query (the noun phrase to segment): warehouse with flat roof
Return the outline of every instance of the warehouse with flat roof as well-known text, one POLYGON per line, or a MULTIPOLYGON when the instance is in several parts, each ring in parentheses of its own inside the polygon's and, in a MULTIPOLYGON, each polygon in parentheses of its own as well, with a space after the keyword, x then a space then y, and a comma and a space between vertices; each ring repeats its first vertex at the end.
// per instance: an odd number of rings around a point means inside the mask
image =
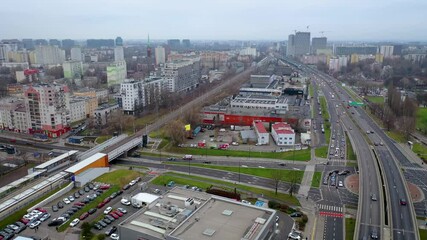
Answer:
POLYGON ((276 214, 276 210, 244 204, 238 201, 213 195, 207 193, 194 191, 176 187, 128 218, 119 224, 119 235, 121 239, 178 240, 184 239, 217 240, 231 239, 252 240, 258 240, 265 239, 276 230, 275 220, 276 214))

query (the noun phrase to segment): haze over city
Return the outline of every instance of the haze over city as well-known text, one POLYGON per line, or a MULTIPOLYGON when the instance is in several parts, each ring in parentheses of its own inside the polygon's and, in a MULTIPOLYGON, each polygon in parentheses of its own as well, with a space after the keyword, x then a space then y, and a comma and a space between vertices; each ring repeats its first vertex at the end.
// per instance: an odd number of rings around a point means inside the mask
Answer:
POLYGON ((4 0, 0 12, 3 20, 0 24, 1 38, 70 38, 75 39, 123 37, 127 39, 146 39, 148 33, 154 39, 183 38, 210 40, 282 40, 295 30, 302 31, 309 29, 313 36, 321 36, 321 30, 332 41, 423 41, 427 39, 427 29, 425 13, 427 2, 419 0, 387 0, 371 1, 367 0, 351 1, 334 0, 316 1, 311 0, 293 1, 269 0, 264 1, 244 0, 226 1, 228 0, 210 1, 186 0, 182 1, 130 0, 92 0, 59 1, 45 0, 36 2, 27 0, 4 0))

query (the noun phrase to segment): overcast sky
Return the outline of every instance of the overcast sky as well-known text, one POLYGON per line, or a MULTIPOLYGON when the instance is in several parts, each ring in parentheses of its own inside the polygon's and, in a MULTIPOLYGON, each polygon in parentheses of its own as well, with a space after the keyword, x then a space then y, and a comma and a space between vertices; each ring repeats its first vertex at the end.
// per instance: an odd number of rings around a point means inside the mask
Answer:
POLYGON ((236 40, 284 40, 295 30, 305 31, 308 25, 312 36, 321 36, 321 30, 329 40, 386 41, 427 41, 427 0, 257 0, 91 0, 1 0, 0 15, 0 38, 56 38, 61 39, 114 38, 119 35, 125 39, 145 39, 149 33, 151 39, 187 38, 191 39, 236 40))

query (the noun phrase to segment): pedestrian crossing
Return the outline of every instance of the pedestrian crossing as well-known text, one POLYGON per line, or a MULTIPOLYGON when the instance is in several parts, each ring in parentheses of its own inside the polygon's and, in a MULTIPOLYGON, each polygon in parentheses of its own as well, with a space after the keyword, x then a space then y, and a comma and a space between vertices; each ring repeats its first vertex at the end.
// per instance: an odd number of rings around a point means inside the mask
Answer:
POLYGON ((317 204, 317 206, 320 212, 321 211, 328 211, 339 212, 343 212, 343 211, 342 207, 337 206, 333 206, 324 204, 317 204))

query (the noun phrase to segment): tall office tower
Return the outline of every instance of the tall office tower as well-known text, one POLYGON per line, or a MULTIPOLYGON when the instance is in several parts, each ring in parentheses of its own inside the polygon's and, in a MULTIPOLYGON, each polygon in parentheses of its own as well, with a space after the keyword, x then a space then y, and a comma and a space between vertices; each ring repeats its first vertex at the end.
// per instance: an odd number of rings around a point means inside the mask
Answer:
POLYGON ((403 45, 393 45, 393 55, 402 55, 402 53, 403 45))
POLYGON ((115 41, 115 45, 118 46, 123 46, 123 39, 120 37, 116 37, 115 41))
POLYGON ((310 32, 296 32, 294 39, 295 47, 295 55, 302 55, 310 53, 310 32))
POLYGON ((37 46, 46 46, 48 45, 48 41, 45 39, 35 39, 34 41, 34 45, 37 46))
POLYGON ((151 47, 149 35, 148 34, 147 47, 147 57, 150 58, 151 58, 152 52, 152 48, 151 47))
POLYGON ((70 49, 75 46, 75 41, 70 39, 66 39, 62 40, 62 48, 65 49, 70 49))
POLYGON ((295 36, 296 35, 293 34, 289 35, 288 39, 287 46, 286 56, 295 56, 295 36))
POLYGON ((182 43, 183 48, 188 49, 191 47, 191 43, 189 39, 184 39, 183 38, 182 43))
POLYGON ((49 45, 54 46, 62 47, 61 46, 61 42, 59 40, 55 39, 50 39, 49 41, 49 45))
POLYGON ((166 58, 165 49, 163 46, 157 46, 155 49, 155 55, 156 65, 160 65, 158 64, 164 63, 166 62, 166 58))
POLYGON ((168 45, 171 50, 178 50, 180 47, 180 40, 178 39, 171 39, 167 40, 168 45))
POLYGON ((311 53, 316 54, 318 49, 326 49, 327 43, 327 38, 325 37, 320 37, 314 38, 313 36, 312 40, 311 53))
POLYGON ((394 46, 380 46, 380 54, 382 54, 384 58, 390 58, 393 54, 394 50, 394 46))
POLYGON ((71 60, 74 61, 83 61, 82 52, 81 48, 79 47, 73 47, 70 52, 71 56, 71 60))
POLYGON ((32 39, 22 39, 23 47, 28 50, 30 50, 34 49, 34 43, 32 39))

